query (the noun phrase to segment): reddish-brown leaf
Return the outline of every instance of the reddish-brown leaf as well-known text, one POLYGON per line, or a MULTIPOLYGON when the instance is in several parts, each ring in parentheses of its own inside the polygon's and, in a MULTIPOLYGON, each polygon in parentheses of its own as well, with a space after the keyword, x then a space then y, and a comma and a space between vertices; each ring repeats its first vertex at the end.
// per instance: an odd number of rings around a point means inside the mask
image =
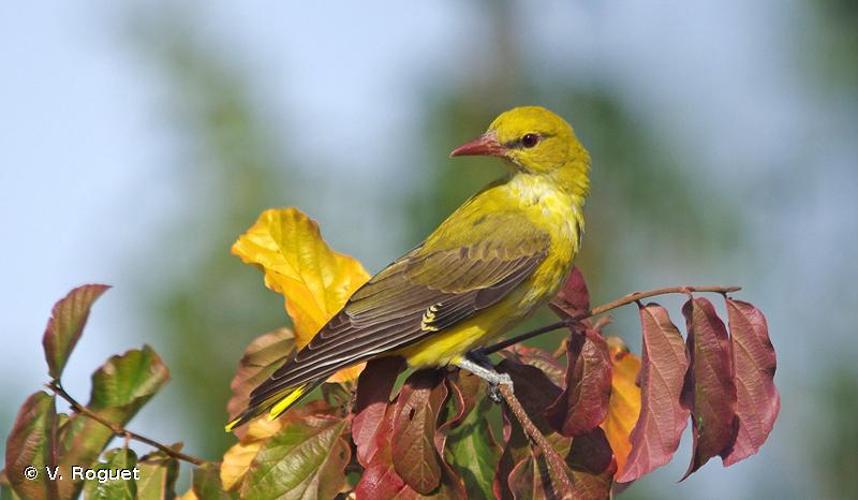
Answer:
POLYGON ((510 498, 515 499, 526 499, 541 500, 549 498, 565 498, 557 493, 553 484, 549 467, 542 453, 531 452, 515 465, 509 475, 508 479, 510 498))
POLYGON ((612 482, 612 477, 616 470, 616 465, 609 445, 602 430, 598 428, 589 433, 572 439, 564 438, 554 434, 554 448, 558 451, 568 452, 566 460, 561 471, 555 471, 548 464, 543 452, 537 448, 529 449, 518 461, 508 474, 508 489, 499 493, 501 498, 553 499, 555 498, 589 500, 603 500, 609 498, 612 482), (566 474, 569 479, 568 483, 554 474, 566 474), (570 489, 566 484, 572 484, 570 489))
POLYGON ((573 493, 573 498, 590 499, 603 499, 608 498, 612 485, 612 479, 617 471, 617 465, 609 442, 603 429, 598 427, 587 433, 574 438, 569 453, 566 458, 566 462, 572 471, 573 493))
POLYGON ((692 460, 683 479, 698 469, 715 455, 727 456, 736 437, 738 420, 736 414, 736 388, 734 380, 729 338, 724 324, 717 315, 711 302, 704 298, 695 298, 687 300, 682 311, 686 319, 688 333, 687 344, 690 366, 686 376, 683 394, 684 404, 691 409, 693 428, 693 450, 692 460))
POLYGON ((438 428, 443 434, 459 426, 475 407, 478 401, 478 397, 483 393, 483 381, 477 376, 464 370, 458 370, 448 374, 444 379, 451 397, 448 403, 447 420, 438 428))
POLYGON ((612 450, 603 429, 597 427, 588 433, 579 436, 573 439, 566 460, 567 464, 574 470, 596 475, 602 474, 610 470, 612 474, 616 469, 612 450))
POLYGON ((616 469, 611 450, 602 430, 598 429, 581 437, 571 440, 556 433, 548 426, 543 409, 561 393, 560 388, 553 384, 543 372, 533 366, 521 364, 512 356, 498 364, 498 371, 509 374, 513 380, 515 393, 530 418, 561 456, 568 456, 576 440, 581 440, 570 461, 566 462, 562 471, 549 467, 541 450, 533 448, 515 416, 509 411, 503 411, 504 427, 504 449, 499 461, 493 485, 494 496, 498 498, 606 498, 610 490, 612 477, 616 469), (568 477, 568 481, 555 475, 564 472, 568 477), (597 447, 598 438, 592 432, 597 432, 603 442, 597 447), (600 470, 600 474, 592 474, 596 470, 600 470), (570 482, 571 489, 565 489, 570 482))
POLYGON ((620 483, 633 481, 670 461, 678 446, 689 417, 689 411, 681 402, 684 381, 689 365, 684 341, 678 329, 672 322, 666 309, 654 302, 640 308, 640 317, 642 332, 642 364, 640 373, 641 399, 641 414, 630 436, 632 447, 625 466, 616 479, 620 483))
POLYGON ((578 317, 589 312, 590 308, 590 302, 588 290, 583 275, 577 267, 574 266, 563 286, 557 294, 551 301, 550 305, 555 312, 562 317, 569 317, 573 318, 578 317))
POLYGON ((391 444, 393 464, 398 475, 412 488, 419 493, 427 495, 437 488, 441 480, 441 458, 435 446, 435 435, 438 422, 439 412, 447 397, 447 389, 440 372, 436 370, 421 370, 414 373, 407 379, 396 400, 391 444))
POLYGON ((70 355, 81 335, 88 318, 93 303, 110 287, 106 285, 96 284, 91 284, 78 287, 70 291, 64 298, 57 302, 54 306, 43 337, 43 345, 50 376, 54 379, 59 379, 70 355))
POLYGON ((510 475, 520 461, 530 454, 529 440, 513 415, 512 416, 505 406, 502 413, 503 421, 503 432, 504 444, 502 453, 498 463, 492 487, 495 497, 504 499, 513 498, 513 492, 509 483, 510 475))
POLYGON ((396 472, 391 461, 380 461, 376 460, 368 467, 364 470, 358 483, 355 489, 355 499, 376 499, 407 498, 407 494, 403 494, 404 491, 412 491, 404 481, 396 472))
POLYGON ((461 479, 454 475, 446 466, 442 468, 442 475, 440 486, 429 495, 423 495, 410 488, 396 472, 392 463, 389 459, 385 461, 377 460, 363 472, 359 481, 355 488, 355 498, 359 500, 367 499, 404 500, 432 499, 437 500, 464 500, 469 498, 461 479))
MULTIPOLYGON (((232 419, 246 408, 251 391, 270 376, 281 365, 277 362, 286 358, 295 350, 295 340, 292 331, 286 328, 281 328, 255 338, 247 347, 239 363, 239 367, 230 385, 233 394, 227 404, 227 411, 232 419)), ((244 438, 248 431, 249 426, 242 426, 233 430, 239 438, 244 438)))
POLYGON ((361 475, 360 479, 355 488, 355 495, 357 499, 363 499, 412 500, 427 498, 440 499, 463 499, 467 498, 463 482, 450 467, 446 462, 441 461, 441 475, 440 486, 428 496, 423 495, 414 490, 399 476, 393 462, 391 442, 393 435, 394 418, 398 408, 393 404, 386 406, 386 412, 378 431, 375 436, 377 452, 373 454, 371 462, 361 475))
POLYGON ((511 359, 504 359, 497 366, 497 370, 502 373, 507 373, 513 381, 513 386, 515 395, 530 418, 544 435, 553 432, 544 415, 545 409, 560 396, 562 390, 551 382, 549 378, 539 369, 529 365, 525 365, 511 359))
POLYGON ((561 388, 565 383, 565 368, 554 355, 546 350, 521 344, 515 344, 500 352, 504 357, 514 359, 523 364, 531 365, 543 371, 554 384, 561 388))
POLYGON ((599 332, 589 328, 584 335, 573 332, 567 342, 567 366, 564 391, 546 410, 546 417, 553 427, 562 435, 572 437, 586 433, 598 426, 606 418, 611 392, 611 384, 612 366, 607 343, 599 332))
POLYGON ((353 411, 355 415, 352 424, 352 436, 357 449, 357 457, 360 464, 367 468, 378 448, 378 442, 375 437, 382 425, 390 399, 390 395, 398 375, 404 367, 403 359, 398 357, 386 357, 369 361, 359 377, 356 394, 356 401, 353 411))
POLYGON ((725 466, 731 465, 757 452, 766 440, 773 427, 780 408, 780 396, 774 384, 774 377, 776 369, 776 355, 769 337, 766 319, 762 312, 751 304, 727 298, 726 302, 732 346, 737 396, 737 413, 739 420, 737 437, 732 449, 724 459, 725 466))

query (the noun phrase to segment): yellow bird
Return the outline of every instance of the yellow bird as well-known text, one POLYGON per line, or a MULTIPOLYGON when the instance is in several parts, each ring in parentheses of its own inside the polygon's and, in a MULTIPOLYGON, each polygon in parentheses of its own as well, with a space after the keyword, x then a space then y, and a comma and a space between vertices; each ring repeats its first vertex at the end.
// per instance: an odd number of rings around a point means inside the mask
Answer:
POLYGON ((312 340, 252 392, 247 409, 225 427, 228 431, 267 411, 273 420, 337 371, 374 358, 396 355, 404 357, 410 367, 455 365, 468 370, 494 384, 511 382, 483 361, 467 354, 502 334, 552 298, 564 280, 579 249, 584 226, 583 208, 589 189, 590 156, 565 120, 543 107, 517 107, 499 115, 484 134, 454 150, 450 156, 482 155, 502 158, 510 169, 508 175, 486 186, 449 216, 423 243, 382 270, 353 294, 344 307, 316 334, 312 340))

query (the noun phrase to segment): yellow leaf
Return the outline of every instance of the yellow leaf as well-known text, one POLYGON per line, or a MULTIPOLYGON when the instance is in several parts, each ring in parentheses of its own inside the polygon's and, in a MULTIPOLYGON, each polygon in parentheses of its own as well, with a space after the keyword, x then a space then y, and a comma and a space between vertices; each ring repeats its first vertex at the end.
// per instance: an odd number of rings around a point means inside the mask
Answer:
MULTIPOLYGON (((333 251, 322 238, 317 223, 296 208, 267 209, 246 233, 240 236, 232 248, 232 252, 241 258, 243 262, 262 266, 266 286, 284 296, 286 310, 293 322, 296 344, 299 349, 308 343, 324 324, 341 309, 353 292, 371 278, 359 261, 350 256, 333 251)), ((331 378, 335 381, 352 380, 361 368, 353 368, 347 373, 340 372, 331 378)))
POLYGON ((265 441, 256 441, 248 444, 238 443, 233 446, 224 454, 220 469, 220 477, 223 489, 226 491, 230 491, 237 486, 249 469, 253 460, 261 447, 265 441))
POLYGON ((641 406, 641 399, 640 388, 636 383, 641 364, 640 358, 630 352, 621 339, 614 337, 607 337, 613 367, 612 390, 609 402, 609 412, 602 425, 617 461, 617 476, 621 473, 631 450, 629 436, 639 417, 641 406))

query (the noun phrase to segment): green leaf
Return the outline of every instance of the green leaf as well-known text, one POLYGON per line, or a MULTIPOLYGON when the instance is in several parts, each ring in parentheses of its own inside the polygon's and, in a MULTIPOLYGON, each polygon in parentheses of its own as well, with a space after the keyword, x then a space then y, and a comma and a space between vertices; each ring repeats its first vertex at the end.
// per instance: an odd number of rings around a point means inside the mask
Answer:
POLYGON ((87 500, 118 500, 125 499, 132 500, 137 497, 137 487, 134 470, 137 464, 136 454, 132 450, 125 448, 109 450, 104 457, 106 462, 100 462, 93 467, 92 471, 95 475, 94 479, 87 479, 84 489, 87 500))
POLYGON ((316 413, 308 415, 293 415, 279 433, 270 438, 256 455, 241 487, 241 498, 280 498, 284 499, 323 498, 333 498, 345 484, 345 467, 351 459, 351 448, 343 436, 348 430, 348 420, 333 415, 316 413))
MULTIPOLYGON (((89 409, 111 422, 124 426, 137 412, 169 379, 169 372, 157 354, 148 345, 139 350, 131 350, 120 356, 113 356, 93 374, 89 409)), ((60 429, 59 433, 61 474, 67 479, 71 477, 71 466, 87 467, 93 464, 113 436, 112 431, 100 423, 83 415, 74 415, 60 429)), ((74 496, 81 486, 80 481, 73 482, 66 480, 58 482, 62 496, 74 496)))
POLYGON ((74 289, 54 305, 51 317, 48 322, 43 339, 43 345, 50 376, 55 380, 59 379, 70 355, 81 335, 89 315, 92 304, 110 287, 106 285, 93 284, 82 286, 74 289))
POLYGON ((49 480, 47 472, 54 468, 54 453, 56 449, 56 422, 55 397, 40 390, 29 397, 20 409, 6 443, 5 469, 9 483, 14 491, 23 498, 32 499, 52 498, 56 496, 56 483, 49 480))
POLYGON ((227 500, 237 498, 236 494, 227 493, 222 489, 218 464, 209 462, 194 469, 192 483, 192 490, 199 500, 227 500))
POLYGON ((140 473, 137 482, 137 499, 142 500, 158 500, 173 499, 175 495, 175 483, 179 468, 178 461, 162 452, 155 452, 145 456, 137 463, 140 473))
POLYGON ((112 356, 92 377, 93 386, 89 406, 93 411, 106 410, 122 416, 135 414, 161 387, 169 378, 168 370, 155 351, 148 346, 144 346, 141 350, 131 350, 120 356, 112 356))
POLYGON ((500 450, 492 437, 489 424, 486 416, 491 406, 489 399, 483 398, 474 411, 470 411, 461 423, 450 434, 447 440, 447 449, 449 461, 457 470, 463 479, 467 489, 473 497, 493 498, 492 486, 500 455, 500 450))

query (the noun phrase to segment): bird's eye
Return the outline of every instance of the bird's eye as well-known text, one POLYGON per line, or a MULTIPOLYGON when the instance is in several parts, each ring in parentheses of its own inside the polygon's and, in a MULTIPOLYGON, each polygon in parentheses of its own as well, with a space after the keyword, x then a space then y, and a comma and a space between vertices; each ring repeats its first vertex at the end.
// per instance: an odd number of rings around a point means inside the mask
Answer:
POLYGON ((533 148, 539 142, 540 138, 537 134, 532 133, 528 133, 523 136, 521 140, 521 144, 526 148, 533 148))

